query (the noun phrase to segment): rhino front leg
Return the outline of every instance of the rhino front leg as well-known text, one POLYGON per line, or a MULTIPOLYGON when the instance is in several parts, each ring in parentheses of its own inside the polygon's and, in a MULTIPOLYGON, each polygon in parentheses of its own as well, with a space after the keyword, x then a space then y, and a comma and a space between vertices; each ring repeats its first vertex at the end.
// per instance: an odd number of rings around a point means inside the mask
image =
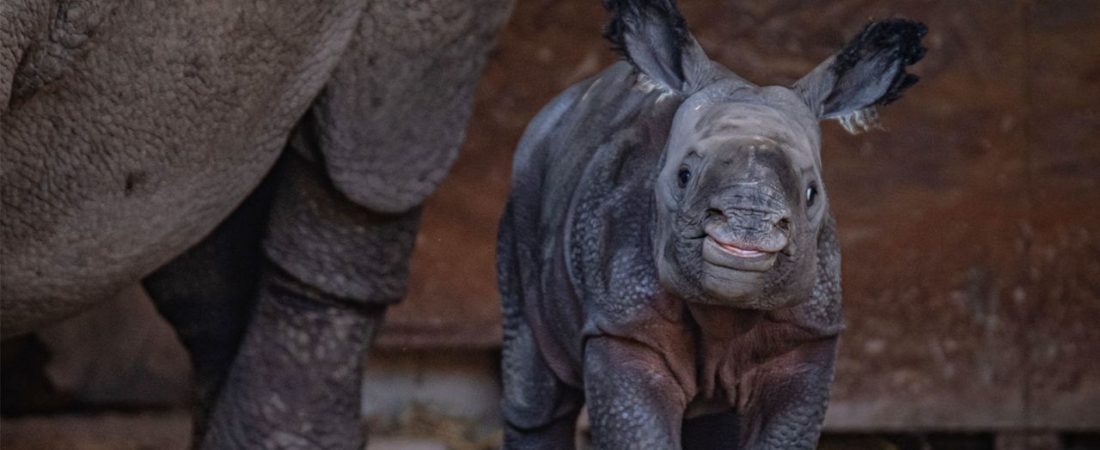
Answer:
POLYGON ((752 383, 753 391, 742 413, 739 434, 741 444, 738 448, 746 450, 811 450, 816 448, 829 399, 836 345, 836 338, 832 338, 787 354, 759 369, 752 383))
POLYGON ((604 337, 590 338, 585 347, 585 390, 590 415, 593 447, 599 449, 679 449, 681 445, 681 425, 686 399, 683 389, 669 371, 663 359, 650 349, 634 342, 604 337))
POLYGON ((510 0, 441 1, 417 0, 410 2, 367 2, 362 20, 326 84, 291 137, 263 248, 268 263, 259 290, 256 312, 214 412, 204 446, 211 448, 359 448, 364 441, 359 414, 361 361, 380 322, 385 307, 398 301, 405 293, 408 264, 422 202, 439 184, 458 152, 472 107, 472 98, 494 36, 510 10, 510 0))
POLYGON ((220 449, 241 448, 279 448, 356 449, 365 446, 365 435, 360 418, 361 361, 375 332, 382 323, 384 307, 365 308, 339 302, 284 274, 267 273, 261 284, 259 300, 249 331, 214 411, 202 448, 220 449))
POLYGON ((397 215, 376 214, 349 201, 334 188, 321 169, 295 152, 287 152, 263 247, 267 263, 258 289, 256 309, 242 345, 220 395, 203 444, 203 448, 362 448, 366 440, 360 415, 361 372, 367 349, 382 322, 385 308, 404 296, 409 255, 413 246, 419 209, 397 215))

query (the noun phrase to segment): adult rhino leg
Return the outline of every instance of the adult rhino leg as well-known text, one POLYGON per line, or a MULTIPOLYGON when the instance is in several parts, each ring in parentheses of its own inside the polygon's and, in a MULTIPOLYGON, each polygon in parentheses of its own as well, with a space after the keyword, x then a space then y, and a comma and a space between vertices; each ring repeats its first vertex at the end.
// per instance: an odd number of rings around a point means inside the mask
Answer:
POLYGON ((229 217, 201 242, 143 280, 143 285, 161 314, 174 328, 190 355, 195 377, 197 404, 194 414, 194 440, 199 443, 205 432, 206 420, 243 337, 251 312, 260 274, 261 242, 273 193, 275 170, 229 217))
POLYGON ((408 259, 414 243, 419 209, 396 215, 378 214, 354 204, 334 188, 320 167, 293 151, 286 154, 263 248, 265 261, 258 287, 255 311, 243 342, 216 403, 202 448, 362 448, 365 439, 360 415, 361 374, 367 349, 381 324, 386 307, 400 300, 405 293, 408 259))
POLYGON ((458 151, 472 107, 473 94, 498 27, 509 14, 511 0, 476 0, 468 2, 422 0, 409 3, 367 2, 363 18, 329 80, 291 138, 263 249, 268 263, 261 278, 255 315, 214 410, 204 446, 211 448, 359 448, 364 442, 359 413, 362 360, 388 306, 405 294, 409 253, 412 249, 421 205, 442 179, 458 151))

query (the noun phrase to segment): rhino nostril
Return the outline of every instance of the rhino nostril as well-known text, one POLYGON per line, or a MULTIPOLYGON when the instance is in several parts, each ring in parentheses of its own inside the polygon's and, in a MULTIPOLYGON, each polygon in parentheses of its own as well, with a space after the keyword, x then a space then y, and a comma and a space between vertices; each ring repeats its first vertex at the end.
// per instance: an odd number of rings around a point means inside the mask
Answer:
POLYGON ((776 227, 785 233, 789 233, 790 229, 790 220, 786 218, 782 218, 776 223, 776 227))
POLYGON ((725 214, 720 210, 716 208, 708 208, 706 211, 706 218, 709 219, 717 218, 721 219, 725 219, 725 214))

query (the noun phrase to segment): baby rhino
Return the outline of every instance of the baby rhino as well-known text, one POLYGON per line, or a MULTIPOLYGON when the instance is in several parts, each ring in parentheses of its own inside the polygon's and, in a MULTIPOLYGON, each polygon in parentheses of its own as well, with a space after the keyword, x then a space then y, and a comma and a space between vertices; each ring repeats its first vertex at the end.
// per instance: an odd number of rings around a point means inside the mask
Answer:
POLYGON ((890 103, 918 79, 904 70, 922 57, 923 24, 899 19, 870 23, 852 42, 792 86, 755 86, 705 56, 672 1, 607 1, 612 18, 605 35, 626 57, 594 78, 571 87, 545 107, 527 128, 515 158, 512 191, 499 231, 498 272, 504 312, 504 387, 505 447, 519 449, 572 449, 575 418, 584 404, 588 404, 593 444, 602 449, 738 448, 743 449, 811 449, 816 445, 828 399, 841 319, 840 262, 836 232, 822 178, 819 120, 836 119, 850 131, 873 126, 875 105, 890 103))

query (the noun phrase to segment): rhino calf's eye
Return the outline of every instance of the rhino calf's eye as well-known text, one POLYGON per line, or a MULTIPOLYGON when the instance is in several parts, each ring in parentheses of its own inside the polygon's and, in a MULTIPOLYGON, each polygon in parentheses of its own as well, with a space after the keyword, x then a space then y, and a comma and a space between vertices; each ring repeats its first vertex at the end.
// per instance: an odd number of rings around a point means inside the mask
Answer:
POLYGON ((686 187, 689 182, 690 182, 692 174, 688 169, 681 169, 678 173, 678 179, 679 187, 682 188, 686 187))
POLYGON ((811 185, 807 187, 805 194, 807 207, 812 207, 815 201, 817 192, 816 186, 811 184, 811 185))

